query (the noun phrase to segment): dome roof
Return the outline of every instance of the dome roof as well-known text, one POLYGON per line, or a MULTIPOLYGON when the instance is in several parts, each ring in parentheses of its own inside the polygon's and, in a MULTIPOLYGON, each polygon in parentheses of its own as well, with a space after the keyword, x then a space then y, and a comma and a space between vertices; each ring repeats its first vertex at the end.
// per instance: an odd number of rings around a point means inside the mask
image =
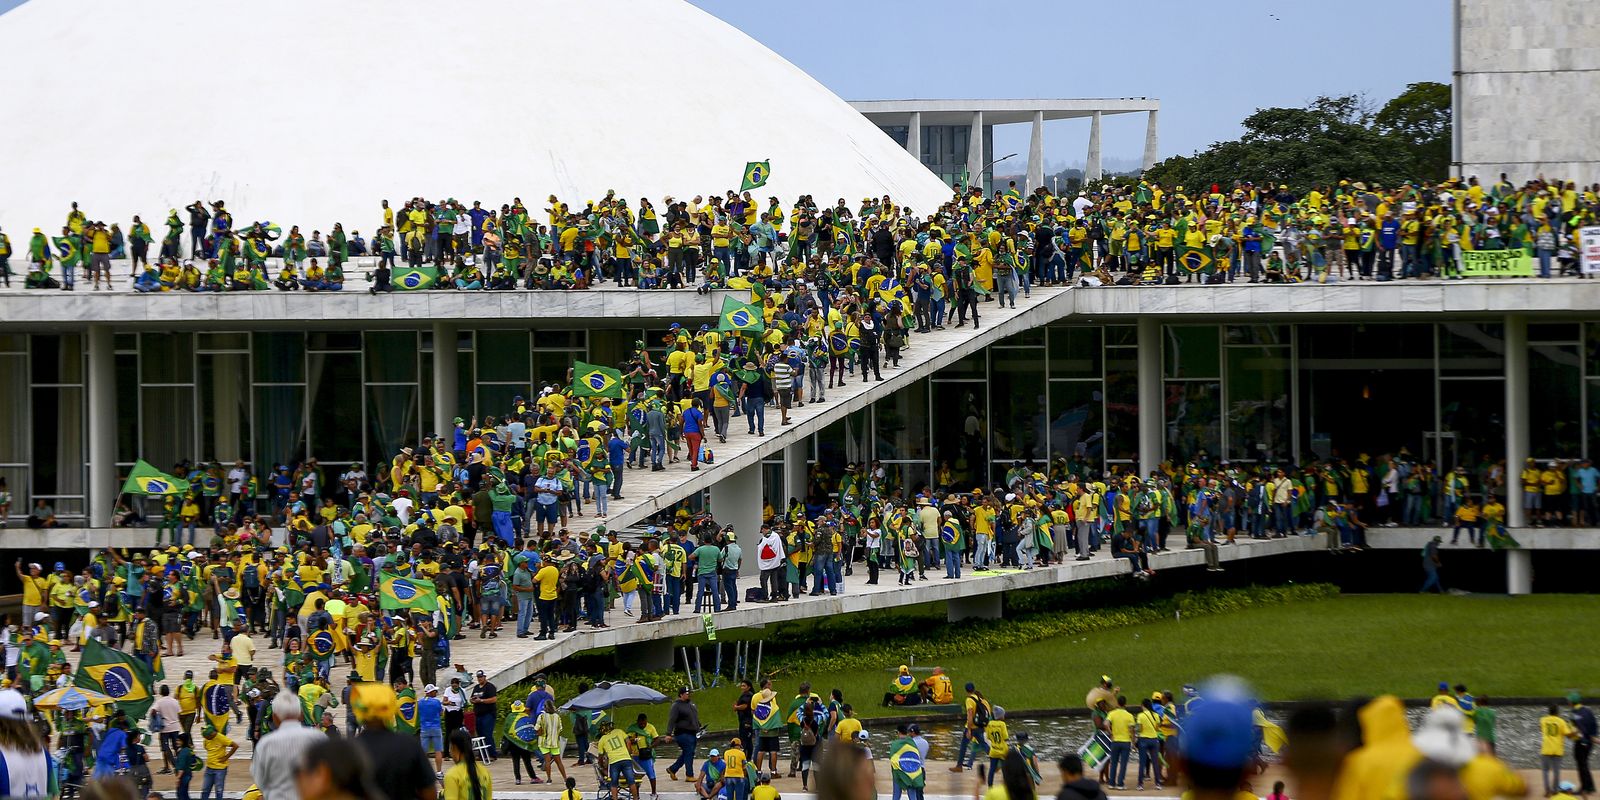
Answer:
POLYGON ((682 0, 478 0, 465 4, 393 0, 139 0, 32 0, 0 16, 0 91, 10 113, 0 132, 0 151, 8 155, 0 201, 0 225, 13 234, 36 227, 57 231, 74 200, 91 219, 123 223, 139 213, 160 238, 166 211, 200 200, 224 200, 240 226, 260 220, 325 230, 337 221, 356 231, 376 228, 381 199, 397 206, 413 195, 498 205, 518 195, 536 216, 551 193, 576 206, 614 189, 632 202, 737 191, 746 161, 770 160, 772 178, 754 196, 777 196, 787 209, 799 193, 812 193, 819 204, 886 194, 924 214, 949 197, 949 188, 895 142, 815 80, 742 32, 682 0))

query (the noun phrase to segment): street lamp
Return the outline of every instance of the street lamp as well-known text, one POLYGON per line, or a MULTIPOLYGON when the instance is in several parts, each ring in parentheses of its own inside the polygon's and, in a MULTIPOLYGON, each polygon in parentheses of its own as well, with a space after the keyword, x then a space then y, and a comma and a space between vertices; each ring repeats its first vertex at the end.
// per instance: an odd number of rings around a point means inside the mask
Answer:
POLYGON ((1011 158, 1015 157, 1018 153, 1013 153, 986 163, 979 171, 978 178, 981 186, 983 175, 994 165, 1011 158))

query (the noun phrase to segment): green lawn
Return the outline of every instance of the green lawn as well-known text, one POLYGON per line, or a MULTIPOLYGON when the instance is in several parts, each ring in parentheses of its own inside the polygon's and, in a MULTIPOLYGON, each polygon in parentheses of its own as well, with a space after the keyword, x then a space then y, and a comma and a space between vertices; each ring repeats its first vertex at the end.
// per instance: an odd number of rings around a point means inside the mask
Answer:
MULTIPOLYGON (((1586 621, 1600 615, 1600 595, 1480 596, 1358 595, 1157 623, 1083 637, 1052 639, 984 655, 954 658, 942 664, 959 687, 971 679, 996 703, 1014 711, 1078 706, 1101 674, 1110 674, 1132 699, 1158 688, 1174 690, 1223 671, 1249 680, 1265 700, 1334 699, 1381 693, 1427 698, 1440 680, 1466 683, 1476 695, 1557 696, 1575 688, 1590 693, 1600 692, 1586 621)), ((891 713, 877 706, 897 665, 884 663, 849 672, 775 675, 775 689, 787 700, 803 678, 820 694, 837 687, 867 717, 891 713)), ((704 720, 714 728, 733 728, 734 687, 723 686, 696 696, 704 720)))

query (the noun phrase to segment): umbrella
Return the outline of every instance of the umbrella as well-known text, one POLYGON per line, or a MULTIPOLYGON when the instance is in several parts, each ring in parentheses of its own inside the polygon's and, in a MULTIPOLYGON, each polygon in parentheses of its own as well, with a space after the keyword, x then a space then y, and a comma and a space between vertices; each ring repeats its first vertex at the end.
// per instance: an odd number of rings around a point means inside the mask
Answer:
POLYGON ((34 699, 34 707, 42 709, 57 709, 65 711, 78 711, 93 706, 104 706, 116 702, 113 698, 102 693, 73 686, 68 686, 43 693, 34 699))
POLYGON ((667 700, 666 696, 648 687, 624 682, 601 682, 588 691, 575 697, 562 706, 562 710, 601 710, 619 706, 661 703, 667 700))

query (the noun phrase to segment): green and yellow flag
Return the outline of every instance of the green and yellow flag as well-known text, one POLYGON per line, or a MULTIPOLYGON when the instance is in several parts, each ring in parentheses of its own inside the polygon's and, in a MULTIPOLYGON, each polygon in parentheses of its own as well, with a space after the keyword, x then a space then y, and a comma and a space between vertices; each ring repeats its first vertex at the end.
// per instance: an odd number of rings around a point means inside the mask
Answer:
POLYGON ((162 472, 141 459, 137 461, 124 483, 121 492, 149 496, 161 496, 185 493, 189 487, 189 483, 162 472))
POLYGON ((741 303, 731 297, 725 297, 723 307, 720 315, 719 332, 746 332, 759 333, 765 330, 764 316, 761 309, 753 304, 741 303))
POLYGON ((758 162, 748 162, 744 170, 743 179, 740 191, 747 191, 765 185, 770 177, 770 161, 760 161, 758 162))
POLYGON ((573 396, 578 398, 585 397, 606 397, 617 399, 624 399, 624 386, 620 370, 610 368, 579 361, 574 362, 573 396))
POLYGON ((431 581, 415 577, 403 577, 397 574, 385 571, 380 573, 380 609, 431 612, 438 610, 436 585, 431 581))
POLYGON ((84 646, 78 670, 74 679, 74 685, 103 693, 117 701, 119 707, 133 719, 141 719, 146 715, 154 699, 151 689, 153 682, 149 669, 141 662, 131 656, 105 646, 92 637, 84 646))
POLYGON ((393 272, 391 283, 394 290, 407 291, 427 289, 432 287, 438 282, 438 267, 430 266, 414 267, 407 266, 396 268, 393 272))

